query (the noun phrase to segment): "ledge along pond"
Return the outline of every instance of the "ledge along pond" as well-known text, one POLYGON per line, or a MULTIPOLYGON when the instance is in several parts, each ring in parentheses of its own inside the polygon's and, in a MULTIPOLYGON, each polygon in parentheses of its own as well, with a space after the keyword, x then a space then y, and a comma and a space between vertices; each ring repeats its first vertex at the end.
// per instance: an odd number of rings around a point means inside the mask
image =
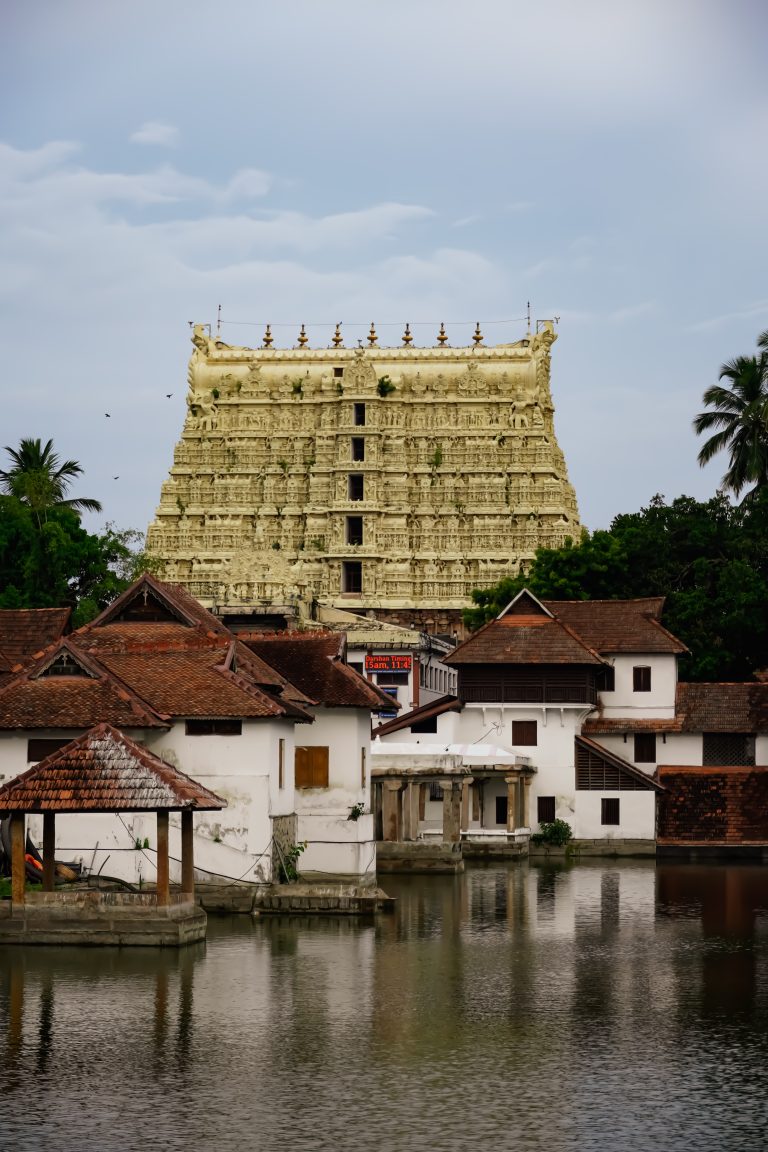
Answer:
POLYGON ((333 1150, 337 1152, 489 1149, 648 1152, 758 1152, 768 1144, 768 868, 752 865, 593 861, 469 867, 462 876, 386 877, 386 890, 397 899, 395 913, 374 919, 210 917, 207 943, 177 950, 13 948, 0 949, 0 1085, 2 1145, 13 1152, 132 1152, 141 1149, 333 1150))

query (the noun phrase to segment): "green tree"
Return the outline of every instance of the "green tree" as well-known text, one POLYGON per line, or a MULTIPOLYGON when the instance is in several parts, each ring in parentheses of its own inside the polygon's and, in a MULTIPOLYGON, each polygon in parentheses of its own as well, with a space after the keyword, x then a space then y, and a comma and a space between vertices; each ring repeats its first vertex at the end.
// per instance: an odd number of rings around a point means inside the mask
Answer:
POLYGON ((50 439, 43 447, 41 439, 21 439, 18 449, 6 446, 5 450, 11 459, 12 465, 8 471, 0 470, 0 491, 16 498, 31 509, 39 527, 46 521, 49 512, 53 507, 66 506, 78 512, 85 511, 101 512, 101 505, 97 500, 86 498, 69 498, 67 494, 73 481, 84 471, 76 460, 68 460, 61 462, 50 439))
POLYGON ((722 486, 737 496, 750 484, 755 485, 744 499, 751 499, 756 491, 768 486, 768 330, 758 337, 759 354, 755 356, 740 356, 722 365, 718 378, 728 384, 715 384, 704 390, 703 401, 709 410, 699 413, 692 422, 697 435, 716 429, 699 451, 697 459, 702 467, 721 451, 729 451, 729 466, 722 479, 722 486))
POLYGON ((616 516, 609 529, 585 535, 581 542, 553 550, 539 549, 528 573, 472 593, 476 606, 465 613, 466 622, 474 628, 497 615, 523 586, 542 599, 618 599, 665 595, 664 624, 692 650, 681 661, 681 677, 696 680, 746 680, 768 663, 768 491, 761 491, 752 501, 734 507, 722 493, 703 504, 683 495, 668 504, 658 495, 641 512, 616 516))

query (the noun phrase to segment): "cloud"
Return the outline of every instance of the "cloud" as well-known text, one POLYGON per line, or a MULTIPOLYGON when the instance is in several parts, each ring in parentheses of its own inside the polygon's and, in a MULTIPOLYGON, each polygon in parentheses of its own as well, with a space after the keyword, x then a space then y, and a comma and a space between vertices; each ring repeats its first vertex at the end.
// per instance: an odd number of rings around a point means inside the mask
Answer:
POLYGON ((173 125, 157 121, 147 121, 131 134, 130 140, 135 143, 155 146, 174 147, 178 146, 179 136, 178 129, 173 125))
POLYGON ((704 332, 728 325, 735 321, 746 320, 760 317, 768 320, 768 300, 761 300, 741 310, 728 312, 701 320, 687 326, 684 330, 688 332, 704 332))

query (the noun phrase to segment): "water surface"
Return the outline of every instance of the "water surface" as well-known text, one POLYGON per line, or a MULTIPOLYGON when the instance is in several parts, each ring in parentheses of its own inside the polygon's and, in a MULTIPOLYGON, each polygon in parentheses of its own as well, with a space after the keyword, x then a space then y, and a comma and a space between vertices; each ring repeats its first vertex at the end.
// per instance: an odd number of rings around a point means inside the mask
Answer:
POLYGON ((14 1152, 134 1152, 140 1149, 409 1150, 519 1149, 523 1152, 764 1150, 768 1140, 768 869, 750 866, 656 865, 651 861, 552 866, 471 867, 462 877, 387 878, 385 888, 398 898, 396 914, 368 922, 342 918, 210 918, 208 943, 182 950, 0 949, 0 1143, 14 1152))

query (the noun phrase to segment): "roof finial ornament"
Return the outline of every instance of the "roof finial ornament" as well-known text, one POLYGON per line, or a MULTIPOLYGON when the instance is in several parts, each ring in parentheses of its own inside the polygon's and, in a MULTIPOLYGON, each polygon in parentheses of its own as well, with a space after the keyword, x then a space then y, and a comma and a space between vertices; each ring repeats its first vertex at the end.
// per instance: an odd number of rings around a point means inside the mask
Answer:
POLYGON ((307 337, 304 324, 302 324, 298 338, 298 344, 300 348, 304 348, 308 342, 308 337, 307 337))
POLYGON ((367 339, 370 347, 377 347, 377 334, 376 334, 374 322, 372 322, 370 327, 370 331, 367 339))
POLYGON ((410 330, 410 328, 408 321, 406 324, 404 333, 402 339, 403 344, 405 347, 409 347, 413 340, 410 330))
POLYGON ((341 332, 341 322, 337 323, 332 341, 334 347, 339 347, 343 346, 343 338, 341 332))
POLYGON ((437 338, 438 343, 441 348, 446 344, 448 338, 445 330, 445 326, 443 322, 441 322, 440 329, 437 338))
POLYGON ((479 322, 478 320, 475 331, 473 335, 473 339, 475 346, 479 346, 483 340, 483 335, 481 331, 479 322))
POLYGON ((271 333, 271 325, 267 323, 263 339, 263 347, 269 349, 272 345, 274 341, 273 337, 271 333))

